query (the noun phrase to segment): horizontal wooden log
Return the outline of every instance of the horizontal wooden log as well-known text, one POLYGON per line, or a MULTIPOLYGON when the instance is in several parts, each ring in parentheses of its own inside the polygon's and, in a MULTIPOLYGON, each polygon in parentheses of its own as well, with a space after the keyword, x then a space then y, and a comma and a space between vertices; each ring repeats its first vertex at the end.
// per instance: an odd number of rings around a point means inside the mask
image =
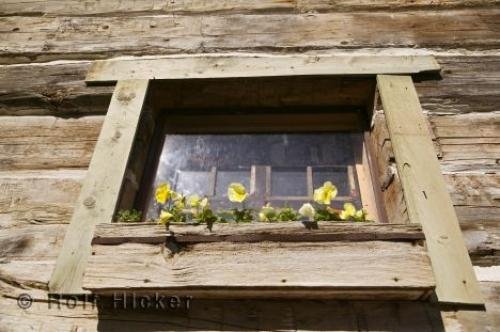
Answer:
POLYGON ((436 56, 437 59, 443 69, 441 73, 443 79, 439 81, 430 81, 416 82, 416 86, 423 109, 434 114, 451 114, 477 112, 495 112, 499 110, 494 106, 500 103, 500 96, 499 92, 500 82, 500 58, 496 56, 436 56))
MULTIPOLYGON (((12 66, 4 66, 0 72, 0 115, 28 115, 45 114, 68 115, 96 113, 105 114, 111 97, 112 87, 104 86, 85 86, 84 78, 91 62, 83 61, 12 66)), ((164 100, 171 100, 171 107, 218 107, 225 106, 232 107, 315 106, 326 106, 331 104, 337 94, 328 93, 333 89, 338 91, 338 87, 328 78, 318 78, 314 79, 297 77, 292 79, 282 80, 267 79, 257 80, 248 79, 241 81, 209 81, 171 82, 164 92, 164 100)), ((491 112, 498 111, 496 107, 500 102, 500 56, 437 56, 442 69, 443 81, 427 81, 416 84, 420 99, 424 109, 432 114, 447 114, 491 112)), ((475 116, 470 114, 469 120, 475 116)))
POLYGON ((94 149, 104 117, 100 116, 92 116, 75 119, 67 119, 52 117, 0 117, 0 171, 8 170, 37 169, 72 168, 87 167, 94 149))
POLYGON ((422 240, 424 236, 419 225, 360 223, 324 222, 313 223, 286 222, 282 223, 219 224, 214 224, 212 230, 208 230, 206 225, 184 225, 180 224, 170 225, 167 231, 165 226, 156 224, 140 223, 133 224, 125 223, 97 224, 93 240, 93 244, 117 244, 129 242, 140 243, 165 243, 168 238, 180 243, 217 242, 256 242, 265 241, 288 242, 363 241, 385 240, 394 241, 409 241, 422 240))
POLYGON ((169 331, 183 329, 208 331, 209 330, 316 330, 379 331, 383 330, 400 331, 425 331, 441 329, 444 324, 448 331, 495 330, 495 323, 498 319, 500 312, 497 301, 500 290, 500 283, 488 282, 481 282, 481 288, 487 302, 488 311, 475 311, 447 309, 441 318, 439 307, 432 303, 417 301, 341 301, 311 300, 216 300, 192 299, 189 311, 141 310, 113 306, 113 300, 103 298, 94 305, 90 302, 78 301, 75 307, 67 306, 67 299, 52 299, 49 306, 46 293, 28 290, 35 300, 29 309, 20 310, 17 304, 17 295, 27 290, 8 284, 1 284, 0 311, 2 315, 2 326, 4 330, 13 331, 20 329, 70 331, 76 329, 93 331, 98 329, 111 330, 123 329, 124 324, 131 330, 142 330, 169 331))
POLYGON ((65 223, 69 222, 80 188, 80 184, 86 174, 86 170, 60 170, 58 171, 19 171, 15 172, 11 171, 0 172, 0 227, 6 228, 20 224, 31 223, 65 223))
POLYGON ((62 115, 105 114, 111 98, 113 87, 96 86, 92 87, 87 87, 83 81, 91 62, 83 61, 82 62, 41 64, 37 64, 22 66, 4 66, 0 71, 0 115, 29 115, 52 114, 62 115))
POLYGON ((500 222, 483 222, 477 223, 471 222, 469 223, 461 223, 460 225, 468 250, 474 265, 483 266, 493 266, 500 265, 500 222))
POLYGON ((95 245, 84 278, 84 288, 100 294, 123 290, 132 290, 144 292, 159 292, 200 297, 264 297, 376 299, 380 297, 388 299, 415 299, 426 297, 434 286, 430 264, 423 247, 406 242, 373 241, 361 242, 341 242, 310 242, 292 243, 265 242, 249 243, 214 242, 193 244, 176 254, 169 254, 163 245, 128 243, 111 246, 95 245))
POLYGON ((149 55, 186 52, 190 53, 212 51, 239 50, 305 50, 339 48, 351 48, 410 47, 435 48, 496 49, 500 44, 500 39, 497 32, 500 12, 495 9, 471 10, 473 9, 428 13, 424 11, 389 13, 353 13, 269 15, 187 16, 152 16, 103 18, 99 17, 3 17, 0 21, 0 29, 5 32, 3 36, 3 50, 0 60, 1 64, 21 63, 62 59, 92 59, 107 58, 112 55, 149 55), (440 26, 440 29, 429 30, 429 26, 440 26))
POLYGON ((454 204, 458 206, 493 207, 500 207, 500 174, 445 174, 445 179, 454 204))
POLYGON ((341 56, 317 55, 313 56, 303 55, 278 55, 274 56, 226 55, 209 55, 185 56, 178 56, 150 59, 110 60, 95 61, 90 68, 86 77, 87 83, 107 83, 127 79, 185 79, 218 78, 273 77, 300 76, 329 76, 333 75, 364 76, 384 73, 391 74, 406 74, 439 73, 440 67, 432 56, 341 56))
POLYGON ((398 1, 376 0, 363 1, 345 0, 288 0, 284 1, 268 0, 261 1, 227 0, 212 1, 200 0, 153 0, 135 1, 109 0, 105 2, 93 0, 35 0, 25 1, 5 0, 0 9, 0 15, 6 16, 21 15, 29 16, 46 15, 84 16, 101 15, 117 16, 165 14, 250 13, 272 13, 281 12, 285 13, 308 12, 314 11, 323 12, 352 11, 361 10, 389 10, 393 11, 409 9, 422 9, 431 10, 461 8, 492 7, 499 2, 495 0, 470 0, 466 1, 456 0, 414 0, 398 1))

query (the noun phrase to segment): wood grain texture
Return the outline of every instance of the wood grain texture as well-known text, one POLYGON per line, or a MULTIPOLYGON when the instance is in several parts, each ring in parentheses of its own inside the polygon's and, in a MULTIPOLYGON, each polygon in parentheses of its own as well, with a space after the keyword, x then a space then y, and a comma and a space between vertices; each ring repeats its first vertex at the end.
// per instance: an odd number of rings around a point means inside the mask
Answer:
POLYGON ((90 246, 95 224, 101 222, 111 222, 115 211, 130 152, 132 148, 144 101, 147 93, 148 81, 120 81, 117 85, 91 161, 87 175, 83 183, 64 241, 50 284, 51 291, 55 293, 82 293, 81 282, 85 268, 87 259, 90 254, 90 246))
MULTIPOLYGON (((37 63, 28 65, 6 66, 0 70, 0 115, 39 115, 44 114, 65 115, 105 114, 112 94, 112 86, 86 86, 84 80, 85 74, 90 65, 88 61, 37 63)), ((272 79, 232 81, 213 81, 169 82, 169 88, 164 91, 166 100, 172 100, 171 105, 178 107, 200 107, 205 103, 213 107, 226 106, 230 107, 289 106, 319 105, 324 106, 331 104, 334 99, 342 90, 329 78, 310 78, 299 77, 276 81, 272 79), (333 94, 327 93, 333 88, 339 93, 333 94)), ((442 68, 443 81, 426 81, 415 83, 423 108, 432 115, 446 115, 465 114, 463 120, 467 120, 480 119, 481 114, 498 111, 495 106, 500 102, 500 57, 475 55, 465 56, 445 56, 441 55, 436 57, 442 68)), ((483 126, 488 122, 475 120, 476 127, 483 126)), ((330 52, 333 55, 345 55, 345 52, 330 52)), ((350 105, 349 100, 344 97, 344 103, 350 105)), ((462 128, 466 132, 473 133, 473 131, 462 128)))
POLYGON ((28 116, 24 117, 0 117, 0 171, 15 170, 71 168, 84 168, 88 166, 103 122, 103 116, 92 116, 75 119, 67 119, 52 117, 28 116))
POLYGON ((475 275, 472 266, 459 226, 457 217, 445 185, 426 122, 411 77, 407 76, 395 76, 377 75, 378 88, 387 120, 387 124, 395 154, 397 167, 401 178, 410 221, 422 224, 423 229, 426 236, 426 242, 436 281, 436 292, 440 302, 457 303, 483 304, 475 275))
POLYGON ((317 55, 313 56, 301 55, 252 56, 207 54, 200 56, 166 57, 154 59, 118 60, 103 60, 94 62, 90 68, 86 77, 87 83, 104 83, 127 79, 180 79, 223 78, 268 77, 304 76, 357 75, 361 76, 381 74, 404 74, 439 73, 440 69, 439 65, 433 57, 429 56, 325 56, 317 55))
POLYGON ((395 299, 416 299, 426 295, 434 287, 431 268, 423 247, 409 243, 388 241, 302 243, 259 242, 255 243, 239 243, 221 242, 192 244, 176 254, 171 254, 163 245, 128 243, 117 245, 95 245, 84 278, 84 288, 100 293, 122 290, 160 291, 181 294, 191 294, 198 297, 304 297, 375 298, 379 296, 395 299))
POLYGON ((217 242, 257 242, 264 241, 287 242, 317 242, 340 241, 373 241, 377 240, 402 241, 415 241, 424 239, 421 229, 418 225, 410 225, 363 223, 319 222, 312 228, 299 222, 259 223, 245 224, 214 224, 211 231, 204 225, 184 225, 180 224, 170 225, 167 231, 166 226, 147 223, 124 223, 98 224, 95 230, 93 244, 118 244, 127 242, 144 243, 165 243, 168 237, 180 243, 217 242))
MULTIPOLYGON (((206 330, 204 316, 218 326, 228 326, 227 330, 235 330, 234 325, 229 325, 236 320, 246 319, 248 310, 255 310, 263 320, 269 314, 269 325, 261 325, 262 328, 284 327, 286 317, 293 320, 296 327, 299 317, 303 317, 302 326, 309 329, 332 329, 336 326, 340 329, 350 325, 336 324, 347 316, 354 321, 353 329, 357 330, 360 326, 366 329, 370 326, 380 329, 389 326, 397 328, 422 326, 425 331, 428 327, 429 321, 424 313, 432 310, 423 302, 374 302, 328 301, 313 300, 266 301, 207 301, 195 298, 187 315, 153 311, 145 312, 130 310, 123 312, 110 309, 93 307, 88 302, 84 308, 81 303, 74 309, 67 308, 64 299, 61 303, 61 309, 55 309, 57 301, 51 303, 55 306, 48 309, 46 289, 63 238, 65 225, 24 224, 19 226, 0 229, 0 283, 2 327, 8 331, 15 331, 20 327, 63 330, 78 327, 94 330, 96 325, 120 327, 124 320, 140 329, 146 326, 155 326, 157 330, 167 330, 176 329, 175 324, 170 328, 174 318, 176 323, 191 326, 206 330), (21 293, 29 293, 35 300, 31 308, 26 310, 19 310, 15 299, 21 293), (424 305, 426 309, 418 312, 410 311, 406 320, 401 321, 401 317, 393 317, 397 313, 402 315, 415 305, 424 305), (293 316, 284 313, 292 303, 295 307, 293 316), (375 320, 377 314, 387 313, 382 321, 375 320), (281 319, 284 323, 276 325, 271 323, 281 319), (315 317, 311 321, 305 317, 315 317), (226 316, 231 312, 231 318, 226 316)), ((457 327, 457 331, 465 325, 470 328, 471 324, 484 324, 476 326, 492 326, 493 322, 488 317, 498 317, 499 309, 497 303, 499 284, 481 282, 481 289, 486 298, 488 310, 487 316, 484 312, 471 312, 461 309, 446 311, 445 324, 457 327)), ((492 245, 494 238, 485 238, 495 233, 495 224, 485 225, 471 223, 469 230, 464 233, 467 240, 470 230, 476 239, 484 238, 484 246, 492 245)), ((241 325, 250 328, 255 320, 253 316, 247 321, 240 321, 241 325)), ((497 236, 496 250, 498 255, 499 244, 497 236)), ((500 265, 498 259, 495 265, 500 265)))
POLYGON ((499 11, 495 9, 469 9, 432 12, 419 11, 390 13, 377 12, 309 14, 194 16, 167 15, 130 17, 6 17, 0 18, 0 29, 4 32, 3 51, 0 57, 0 64, 24 63, 36 61, 48 61, 58 59, 99 59, 122 55, 152 55, 159 54, 219 52, 237 50, 241 51, 274 50, 278 51, 359 48, 413 47, 430 48, 460 48, 477 50, 496 49, 500 44, 498 33, 499 11), (429 30, 428 26, 440 25, 440 29, 429 30))
POLYGON ((53 223, 68 223, 71 217, 72 212, 81 187, 81 182, 85 176, 87 170, 58 170, 56 171, 8 171, 0 172, 0 227, 5 228, 15 226, 19 224, 32 223, 42 224, 53 223))
POLYGON ((499 3, 497 0, 470 0, 466 1, 456 0, 406 0, 402 1, 374 0, 365 1, 343 0, 266 0, 262 1, 228 0, 213 1, 201 0, 149 0, 135 1, 109 0, 105 2, 93 0, 35 0, 25 1, 5 0, 0 10, 0 15, 5 16, 21 15, 28 16, 51 16, 55 15, 68 16, 122 16, 164 14, 202 14, 215 13, 219 14, 230 13, 274 13, 329 12, 365 10, 390 10, 394 11, 412 9, 420 9, 433 10, 460 8, 492 7, 499 3))

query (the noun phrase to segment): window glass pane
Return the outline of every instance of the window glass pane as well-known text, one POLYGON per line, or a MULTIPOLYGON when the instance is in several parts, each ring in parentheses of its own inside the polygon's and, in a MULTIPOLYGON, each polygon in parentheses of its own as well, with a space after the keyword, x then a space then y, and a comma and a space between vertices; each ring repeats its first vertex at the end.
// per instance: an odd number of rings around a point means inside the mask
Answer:
POLYGON ((307 180, 306 168, 299 168, 295 169, 285 168, 286 169, 273 167, 271 174, 271 196, 308 196, 307 180))
MULTIPOLYGON (((175 190, 185 194, 210 195, 212 204, 216 208, 226 208, 231 206, 227 199, 227 186, 233 182, 243 183, 249 193, 252 185, 252 190, 246 204, 250 207, 258 209, 267 202, 271 202, 274 206, 288 205, 298 207, 306 201, 312 201, 311 194, 314 188, 321 186, 325 181, 330 181, 336 185, 339 191, 339 198, 332 205, 339 206, 349 200, 360 206, 357 179, 353 172, 355 163, 355 141, 352 133, 291 133, 221 134, 166 134, 153 186, 163 182, 169 182, 175 190)), ((154 197, 150 195, 147 217, 154 219, 159 211, 155 206, 154 197)))

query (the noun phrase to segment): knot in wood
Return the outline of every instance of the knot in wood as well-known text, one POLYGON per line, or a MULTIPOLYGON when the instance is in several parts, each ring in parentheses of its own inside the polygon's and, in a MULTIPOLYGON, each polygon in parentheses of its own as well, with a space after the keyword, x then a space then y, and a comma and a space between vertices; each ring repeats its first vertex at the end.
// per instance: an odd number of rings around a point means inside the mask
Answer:
POLYGON ((120 91, 118 94, 117 98, 119 102, 123 104, 128 104, 134 97, 135 99, 135 94, 134 92, 120 91))
POLYGON ((92 208, 94 207, 96 202, 94 198, 92 197, 88 197, 83 201, 83 205, 88 208, 92 208))

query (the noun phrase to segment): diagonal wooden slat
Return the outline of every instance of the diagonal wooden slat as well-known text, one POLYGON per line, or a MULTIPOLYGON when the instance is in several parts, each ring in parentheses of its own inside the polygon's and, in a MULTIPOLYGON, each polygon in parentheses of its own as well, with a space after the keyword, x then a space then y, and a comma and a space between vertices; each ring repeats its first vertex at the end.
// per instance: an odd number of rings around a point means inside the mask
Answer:
POLYGON ((421 224, 426 238, 426 242, 436 281, 436 292, 440 302, 482 305, 483 301, 478 284, 459 225, 457 217, 438 162, 425 118, 423 114, 411 76, 401 76, 377 75, 378 90, 379 90, 398 169, 402 184, 410 221, 421 224))
POLYGON ((58 259, 49 284, 50 293, 78 294, 85 292, 81 289, 83 276, 91 251, 91 243, 96 223, 108 223, 112 221, 130 153, 134 140, 141 112, 148 88, 148 80, 128 80, 119 81, 115 89, 89 168, 87 175, 83 183, 58 259))

